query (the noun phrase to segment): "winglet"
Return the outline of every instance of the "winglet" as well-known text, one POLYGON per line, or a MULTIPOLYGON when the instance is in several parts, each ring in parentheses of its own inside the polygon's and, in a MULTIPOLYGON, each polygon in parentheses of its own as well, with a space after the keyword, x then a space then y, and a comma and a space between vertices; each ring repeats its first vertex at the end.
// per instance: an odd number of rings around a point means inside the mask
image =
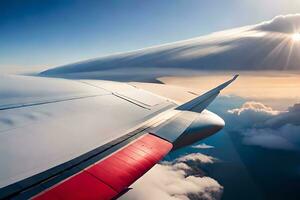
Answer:
POLYGON ((183 104, 176 108, 178 110, 187 110, 197 112, 201 112, 217 97, 221 90, 222 90, 225 88, 235 80, 236 80, 239 75, 238 74, 233 77, 233 78, 226 82, 211 90, 200 96, 199 96, 192 100, 188 102, 183 104))
POLYGON ((237 74, 235 75, 234 76, 231 80, 230 80, 218 86, 218 87, 214 89, 212 90, 218 89, 219 91, 219 92, 230 84, 237 79, 239 75, 237 74))

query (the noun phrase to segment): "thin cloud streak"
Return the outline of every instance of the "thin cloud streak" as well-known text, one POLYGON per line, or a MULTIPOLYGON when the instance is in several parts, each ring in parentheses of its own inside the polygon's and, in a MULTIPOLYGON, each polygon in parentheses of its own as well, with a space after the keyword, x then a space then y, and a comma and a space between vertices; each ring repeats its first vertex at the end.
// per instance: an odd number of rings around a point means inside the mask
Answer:
POLYGON ((81 74, 78 72, 87 72, 108 71, 114 69, 126 69, 130 68, 134 69, 163 68, 175 68, 201 70, 299 70, 300 57, 295 53, 300 47, 300 42, 294 41, 292 36, 299 27, 300 30, 300 14, 294 14, 296 15, 279 16, 269 21, 260 24, 233 29, 214 33, 204 36, 187 40, 132 51, 80 62, 48 70, 42 73, 42 75, 53 76, 63 76, 67 74, 81 74))

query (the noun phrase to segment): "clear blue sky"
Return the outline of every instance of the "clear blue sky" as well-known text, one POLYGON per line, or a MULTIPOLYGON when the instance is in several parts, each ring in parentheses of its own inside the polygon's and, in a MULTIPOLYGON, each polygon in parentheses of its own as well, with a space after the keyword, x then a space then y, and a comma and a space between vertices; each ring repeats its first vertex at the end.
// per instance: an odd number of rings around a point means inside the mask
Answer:
POLYGON ((300 0, 294 0, 166 0, 100 0, 96 1, 90 0, 81 1, 59 0, 0 0, 0 72, 36 69, 42 69, 94 57, 141 48, 154 45, 186 39, 225 29, 256 23, 270 19, 276 15, 300 12, 300 0))

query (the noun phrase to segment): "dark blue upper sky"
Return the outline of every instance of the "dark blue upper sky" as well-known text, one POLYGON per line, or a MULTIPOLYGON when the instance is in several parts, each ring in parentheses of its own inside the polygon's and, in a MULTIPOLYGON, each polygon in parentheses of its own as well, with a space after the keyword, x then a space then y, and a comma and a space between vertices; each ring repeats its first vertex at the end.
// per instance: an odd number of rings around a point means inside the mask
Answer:
POLYGON ((89 58, 97 57, 113 53, 126 51, 203 35, 211 32, 255 23, 270 19, 276 15, 300 12, 300 0, 222 0, 153 0, 149 1, 139 0, 102 0, 97 1, 89 0, 83 1, 59 0, 6 0, 0 0, 0 71, 7 71, 35 69, 41 69, 89 58))

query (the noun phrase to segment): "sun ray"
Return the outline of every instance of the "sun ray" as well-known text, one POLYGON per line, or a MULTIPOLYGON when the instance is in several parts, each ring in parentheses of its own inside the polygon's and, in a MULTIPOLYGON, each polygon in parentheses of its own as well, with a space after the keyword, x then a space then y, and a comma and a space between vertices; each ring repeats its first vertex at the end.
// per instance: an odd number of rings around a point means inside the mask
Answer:
MULTIPOLYGON (((269 40, 270 44, 271 43, 277 40, 281 40, 268 54, 263 60, 261 63, 263 64, 261 65, 267 64, 265 63, 269 61, 267 60, 273 60, 271 59, 279 55, 284 52, 284 49, 289 47, 291 42, 290 43, 290 38, 283 34, 278 34, 272 33, 274 34, 270 34, 267 41, 269 40)), ((285 68, 285 66, 282 66, 280 67, 285 68)))

